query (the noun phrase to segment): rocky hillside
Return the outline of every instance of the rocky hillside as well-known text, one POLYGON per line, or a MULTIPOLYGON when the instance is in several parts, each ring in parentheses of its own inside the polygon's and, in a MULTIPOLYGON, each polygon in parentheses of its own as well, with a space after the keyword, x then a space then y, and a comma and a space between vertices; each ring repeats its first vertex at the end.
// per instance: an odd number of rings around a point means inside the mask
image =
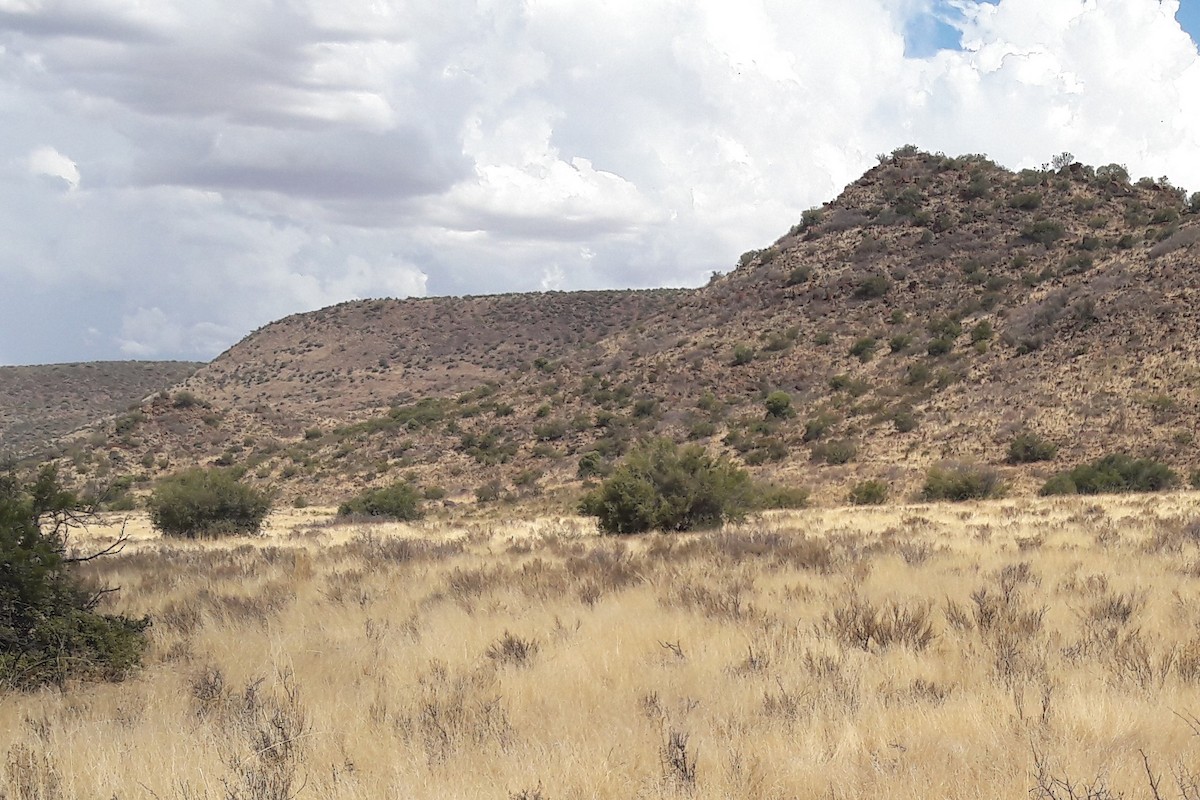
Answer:
POLYGON ((140 362, 128 361, 12 367, 0 367, 0 453, 11 458, 39 453, 50 447, 53 441, 100 418, 139 404, 150 394, 183 381, 202 364, 179 362, 140 362))
POLYGON ((192 461, 242 465, 253 479, 279 486, 286 496, 332 501, 363 486, 410 476, 453 497, 530 492, 567 484, 619 457, 639 436, 664 435, 724 449, 777 480, 813 487, 820 497, 837 502, 852 482, 867 477, 887 480, 897 492, 912 491, 930 465, 948 459, 996 465, 1019 491, 1031 491, 1048 473, 1115 449, 1160 458, 1186 473, 1200 464, 1194 436, 1200 414, 1200 205, 1163 180, 1132 182, 1118 166, 1010 172, 981 157, 948 158, 903 147, 770 246, 744 255, 736 269, 699 289, 356 302, 282 320, 257 332, 189 379, 175 394, 146 403, 135 418, 107 422, 106 466, 147 478, 192 461), (1010 444, 1022 433, 1059 445, 1053 462, 1006 465, 1010 444))

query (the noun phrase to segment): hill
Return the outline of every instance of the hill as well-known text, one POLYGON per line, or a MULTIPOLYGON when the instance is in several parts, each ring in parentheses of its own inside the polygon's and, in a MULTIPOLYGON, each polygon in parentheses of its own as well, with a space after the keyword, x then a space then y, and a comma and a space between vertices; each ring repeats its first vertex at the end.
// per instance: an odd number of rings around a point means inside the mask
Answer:
POLYGON ((698 289, 640 292, 561 293, 349 303, 283 320, 254 333, 182 385, 184 402, 164 396, 145 404, 135 425, 107 422, 107 463, 150 476, 192 461, 242 465, 254 479, 282 487, 285 496, 335 500, 360 487, 406 476, 454 496, 536 493, 604 468, 641 436, 664 435, 727 450, 774 480, 811 486, 826 500, 844 500, 849 484, 864 477, 886 480, 899 493, 914 489, 930 465, 949 459, 995 465, 1020 492, 1032 490, 1053 471, 1114 450, 1156 457, 1186 472, 1200 463, 1193 437, 1200 419, 1200 202, 1162 180, 1131 181, 1119 165, 1095 169, 1064 160, 1054 169, 1009 171, 980 156, 949 157, 901 148, 770 246, 744 255, 735 269, 698 289), (1058 445, 1052 462, 1006 466, 1010 444, 1023 433, 1058 445))
POLYGON ((15 457, 30 455, 48 449, 56 439, 96 420, 141 403, 148 395, 182 381, 202 365, 188 362, 152 362, 124 361, 9 367, 0 367, 0 453, 15 457))

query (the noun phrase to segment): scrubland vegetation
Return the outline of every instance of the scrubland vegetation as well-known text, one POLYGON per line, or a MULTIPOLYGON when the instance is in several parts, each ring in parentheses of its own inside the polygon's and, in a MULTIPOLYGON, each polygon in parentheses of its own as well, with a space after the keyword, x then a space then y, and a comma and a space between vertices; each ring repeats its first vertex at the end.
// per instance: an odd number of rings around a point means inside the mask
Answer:
MULTIPOLYGON (((1179 494, 996 500, 968 504, 813 510, 756 515, 716 533, 605 537, 579 518, 518 522, 331 524, 332 515, 305 510, 299 523, 273 517, 264 536, 195 540, 154 536, 140 517, 127 526, 132 541, 122 554, 83 565, 92 578, 124 588, 103 600, 105 612, 153 619, 143 669, 120 682, 0 694, 0 796, 8 798, 628 798, 632 797, 779 798, 1196 797, 1200 767, 1200 496, 1179 494)), ((109 532, 93 528, 88 546, 104 546, 109 532)))

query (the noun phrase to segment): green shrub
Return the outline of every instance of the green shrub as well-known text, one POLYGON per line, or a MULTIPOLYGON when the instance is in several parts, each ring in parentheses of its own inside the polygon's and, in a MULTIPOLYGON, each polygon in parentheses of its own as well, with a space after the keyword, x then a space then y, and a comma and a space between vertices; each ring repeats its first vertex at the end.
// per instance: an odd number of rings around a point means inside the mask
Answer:
POLYGON ((975 499, 982 499, 1001 496, 1005 488, 997 472, 991 469, 973 465, 961 465, 938 466, 929 470, 921 495, 924 500, 948 500, 957 502, 975 499))
POLYGON ((760 484, 755 487, 753 495, 753 507, 759 510, 779 510, 805 508, 808 504, 810 492, 802 487, 790 487, 773 484, 760 484))
POLYGON ((423 518, 425 513, 421 503, 423 499, 417 487, 407 481, 398 481, 385 487, 367 490, 340 505, 337 512, 339 516, 350 516, 373 517, 409 521, 423 518))
POLYGON ((953 349, 954 340, 949 338, 935 338, 930 341, 927 346, 927 354, 935 357, 947 354, 953 349))
POLYGON ((1057 445, 1032 433, 1021 433, 1016 436, 1010 444, 1007 458, 1008 462, 1013 464, 1032 463, 1053 460, 1057 452, 1057 445))
POLYGON ((852 505, 881 505, 886 501, 889 491, 888 483, 878 480, 865 480, 856 484, 851 488, 848 499, 852 505))
POLYGON ((1056 494, 1071 493, 1066 489, 1073 484, 1076 493, 1089 494, 1161 491, 1176 484, 1178 480, 1177 475, 1167 465, 1152 459, 1136 459, 1124 453, 1114 453, 1054 476, 1042 488, 1042 494, 1056 494))
POLYGON ((1192 472, 1190 476, 1190 483, 1192 488, 1196 489, 1200 489, 1200 468, 1192 472))
POLYGON ((874 354, 877 344, 877 340, 872 337, 864 337, 855 341, 849 351, 850 355, 856 357, 864 363, 870 361, 874 354))
POLYGON ((731 363, 735 366, 739 366, 747 364, 753 361, 755 356, 755 351, 751 346, 740 344, 734 347, 731 363))
POLYGON ((792 414, 791 397, 787 392, 781 390, 777 390, 769 393, 765 400, 765 405, 768 416, 776 418, 786 418, 792 414))
POLYGON ((910 410, 898 410, 892 414, 891 420, 897 432, 906 433, 916 429, 918 422, 916 417, 910 410))
POLYGON ((811 276, 811 268, 802 265, 794 268, 790 272, 784 285, 790 287, 802 284, 808 281, 811 276))
POLYGON ((982 320, 971 328, 970 335, 971 341, 976 344, 988 341, 992 339, 994 335, 993 325, 987 320, 982 320))
POLYGON ((1057 221, 1046 219, 1040 219, 1024 227, 1021 232, 1022 237, 1030 241, 1048 246, 1062 238, 1065 234, 1065 227, 1057 221))
POLYGON ((836 422, 836 418, 829 414, 823 413, 807 421, 803 436, 804 442, 813 442, 822 438, 836 422))
POLYGON ((1013 208, 1023 210, 1034 210, 1040 207, 1042 200, 1041 194, 1034 192, 1016 194, 1010 201, 1009 205, 1013 208))
POLYGON ((477 487, 474 491, 475 498, 478 503, 485 503, 497 501, 503 496, 504 484, 498 479, 492 479, 477 487))
POLYGON ((29 689, 48 684, 62 685, 68 678, 119 679, 138 666, 146 645, 145 632, 150 623, 148 618, 135 619, 96 612, 101 594, 85 583, 75 570, 77 562, 65 552, 67 529, 87 520, 75 497, 60 486, 56 470, 46 466, 28 486, 11 474, 0 476, 0 689, 29 689))
POLYGON ((644 444, 631 453, 597 489, 586 496, 581 505, 582 514, 598 517, 601 530, 607 533, 630 534, 651 530, 678 531, 717 527, 727 520, 741 518, 751 506, 753 486, 748 474, 723 457, 713 457, 697 444, 680 447, 670 440, 658 439, 644 444))
POLYGON ((271 507, 270 494, 241 483, 232 470, 194 468, 166 478, 159 482, 148 502, 152 525, 163 534, 190 538, 238 534, 253 534, 258 532, 271 507))
POLYGON ((894 354, 903 352, 912 344, 913 338, 910 334, 899 334, 892 337, 889 341, 889 346, 890 352, 894 354))
POLYGON ((812 447, 812 459, 832 465, 841 465, 850 462, 857 455, 857 448, 853 441, 843 439, 821 442, 812 447))
POLYGON ((883 274, 876 274, 868 277, 862 281, 854 291, 854 296, 859 299, 873 299, 882 297, 890 291, 892 283, 889 277, 883 274))
POLYGON ((585 479, 593 477, 601 477, 605 475, 610 471, 601 453, 593 450, 585 453, 579 459, 577 469, 577 477, 581 479, 585 479))

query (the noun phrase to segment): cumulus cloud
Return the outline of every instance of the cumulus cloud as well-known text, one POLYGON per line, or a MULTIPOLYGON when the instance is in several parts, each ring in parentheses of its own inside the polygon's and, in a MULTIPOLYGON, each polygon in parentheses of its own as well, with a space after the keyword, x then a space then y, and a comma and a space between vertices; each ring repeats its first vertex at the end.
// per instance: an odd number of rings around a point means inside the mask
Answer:
POLYGON ((946 152, 983 152, 1011 167, 1037 166, 1064 149, 1091 163, 1124 162, 1135 176, 1149 174, 1200 189, 1200 55, 1177 21, 1178 0, 750 0, 612 0, 442 0, 397 4, 355 0, 298 0, 289 4, 167 0, 150 4, 99 0, 0 0, 0 112, 7 124, 0 146, 0 209, 0 274, 20 311, 0 322, 7 358, 28 361, 126 356, 207 358, 271 318, 359 296, 696 284, 787 230, 804 208, 828 200, 883 153, 907 142, 946 152), (59 313, 36 313, 50 300, 59 313))

